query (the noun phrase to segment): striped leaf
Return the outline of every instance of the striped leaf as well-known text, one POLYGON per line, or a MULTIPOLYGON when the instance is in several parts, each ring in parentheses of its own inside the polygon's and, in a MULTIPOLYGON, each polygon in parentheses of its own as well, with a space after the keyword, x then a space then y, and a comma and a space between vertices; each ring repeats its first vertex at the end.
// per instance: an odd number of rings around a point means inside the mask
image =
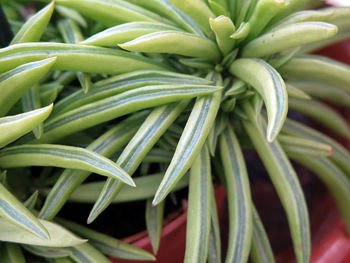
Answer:
POLYGON ((42 239, 47 240, 51 238, 47 230, 31 212, 13 195, 0 183, 0 215, 6 219, 1 220, 6 220, 20 227, 34 235, 42 239))
POLYGON ((229 125, 225 132, 220 137, 220 150, 222 162, 223 165, 228 197, 229 221, 229 234, 228 247, 225 262, 247 262, 251 243, 252 233, 252 215, 250 190, 247 172, 240 145, 235 134, 229 125))
POLYGON ((348 233, 350 232, 350 212, 348 208, 348 205, 350 201, 350 183, 348 179, 344 173, 331 161, 327 158, 322 157, 306 156, 301 156, 297 154, 289 155, 292 159, 306 167, 318 176, 327 187, 330 191, 335 200, 344 222, 348 233))
POLYGON ((54 8, 55 1, 52 1, 52 2, 34 15, 30 17, 17 33, 12 40, 10 44, 15 44, 29 42, 35 42, 39 41, 41 37, 44 32, 47 25, 52 15, 54 8))
POLYGON ((114 178, 122 181, 132 186, 135 186, 133 181, 127 173, 110 160, 89 150, 71 146, 48 144, 40 144, 36 145, 25 145, 8 147, 0 151, 0 167, 7 168, 29 166, 52 166, 65 168, 85 170, 114 178))
POLYGON ((50 239, 44 239, 36 235, 31 233, 16 225, 9 222, 5 218, 0 218, 0 240, 6 242, 25 244, 31 245, 51 247, 61 247, 76 246, 87 241, 77 237, 62 227, 54 223, 47 221, 43 220, 39 220, 40 222, 48 232, 50 239))
POLYGON ((315 100, 309 100, 307 101, 295 98, 289 98, 289 107, 294 110, 304 114, 304 115, 309 117, 322 125, 345 138, 350 139, 350 126, 346 121, 338 112, 334 110, 330 107, 322 103, 315 100))
POLYGON ((52 110, 52 104, 48 106, 37 110, 35 110, 13 116, 11 116, 0 118, 0 148, 1 148, 14 141, 23 135, 27 133, 47 118, 52 110))
POLYGON ((193 34, 183 32, 169 31, 160 31, 158 32, 151 33, 139 37, 126 43, 121 44, 117 45, 125 50, 132 51, 154 53, 168 53, 192 57, 196 57, 205 59, 211 61, 218 62, 220 56, 220 52, 216 44, 212 41, 206 38, 193 34))
POLYGON ((202 263, 206 263, 208 255, 209 238, 211 222, 211 205, 213 197, 211 193, 212 189, 210 159, 209 152, 206 145, 205 145, 197 157, 192 166, 190 171, 189 194, 188 201, 186 235, 186 246, 184 263, 189 263, 193 262, 202 263))
MULTIPOLYGON (((49 193, 41 210, 39 216, 40 218, 49 220, 53 219, 68 199, 71 194, 91 173, 87 171, 67 169, 62 173, 49 193)), ((144 113, 136 114, 121 122, 103 134, 89 145, 88 149, 109 158, 114 153, 122 148, 132 137, 142 122, 145 117, 144 113)))
MULTIPOLYGON (((147 154, 159 139, 185 108, 190 101, 182 101, 182 102, 160 107, 153 110, 153 111, 147 118, 134 136, 127 145, 118 159, 116 163, 119 165, 130 174, 133 174, 147 154)), ((124 185, 115 180, 107 180, 88 218, 88 222, 91 222, 113 201, 124 185)))
POLYGON ((252 205, 253 219, 253 230, 252 239, 251 254, 251 258, 253 263, 274 263, 275 261, 273 252, 270 244, 268 238, 267 234, 264 228, 258 213, 254 205, 252 205))
POLYGON ((259 59, 238 59, 230 66, 230 72, 247 83, 253 86, 263 98, 267 109, 268 115, 267 139, 270 143, 275 139, 283 125, 288 109, 288 100, 286 88, 283 80, 277 71, 264 61, 259 59))
POLYGON ((18 67, 10 71, 0 75, 0 116, 4 116, 12 107, 25 93, 29 89, 39 81, 50 69, 56 61, 56 58, 49 58, 38 61, 25 64, 18 67))
POLYGON ((212 129, 220 105, 221 95, 221 90, 212 95, 198 98, 187 121, 186 125, 176 148, 174 155, 154 198, 153 203, 155 205, 162 201, 191 166, 195 159, 199 153, 207 138, 211 129, 212 129))
POLYGON ((130 90, 114 96, 91 103, 68 112, 55 117, 47 121, 44 127, 44 134, 40 139, 35 141, 35 143, 43 143, 52 142, 73 133, 119 117, 143 109, 157 106, 187 99, 202 95, 209 94, 221 89, 221 87, 210 85, 197 85, 175 84, 173 85, 165 85, 147 86, 130 90))
POLYGON ((140 55, 125 52, 120 50, 76 44, 50 43, 41 42, 43 43, 32 43, 16 44, 0 50, 0 72, 8 71, 22 64, 44 59, 50 57, 57 57, 57 61, 54 65, 53 69, 100 73, 105 74, 116 74, 138 70, 146 69, 163 70, 167 68, 164 65, 149 59, 140 55))
POLYGON ((334 140, 327 136, 311 128, 297 122, 287 119, 283 128, 283 133, 296 136, 308 138, 328 145, 332 147, 333 151, 332 155, 329 158, 339 166, 343 171, 346 175, 350 175, 350 154, 344 147, 334 140))
POLYGON ((249 118, 249 120, 244 120, 243 123, 244 127, 247 132, 249 137, 269 174, 287 215, 294 246, 294 250, 298 263, 304 263, 309 262, 310 254, 310 240, 309 219, 305 199, 295 172, 287 157, 277 141, 270 143, 263 138, 265 137, 264 130, 262 126, 263 122, 259 123, 253 110, 249 104, 245 102, 244 107, 245 112, 249 118))
POLYGON ((146 220, 146 226, 149 238, 152 246, 153 254, 157 254, 161 238, 162 228, 162 224, 163 220, 164 212, 165 201, 161 202, 160 204, 156 206, 152 206, 152 201, 153 200, 149 199, 146 202, 146 212, 145 216, 146 220))
POLYGON ((95 247, 105 254, 111 256, 124 259, 135 260, 154 260, 154 256, 150 253, 142 249, 136 247, 117 239, 111 237, 93 230, 92 229, 64 219, 58 218, 57 219, 58 222, 72 231, 80 235, 85 238, 88 238, 90 243, 95 247))
POLYGON ((314 55, 307 55, 303 56, 297 56, 293 58, 290 62, 280 69, 281 74, 288 78, 296 78, 300 79, 305 80, 317 81, 329 84, 343 89, 346 91, 350 92, 350 66, 337 61, 333 60, 332 59, 314 55))

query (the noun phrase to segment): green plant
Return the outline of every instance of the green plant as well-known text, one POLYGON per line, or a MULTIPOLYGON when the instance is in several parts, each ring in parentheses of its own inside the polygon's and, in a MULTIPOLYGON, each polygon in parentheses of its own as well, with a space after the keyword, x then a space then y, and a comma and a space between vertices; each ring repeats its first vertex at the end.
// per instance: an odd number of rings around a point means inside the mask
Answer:
POLYGON ((316 99, 324 99, 346 106, 350 106, 350 67, 339 62, 306 53, 349 36, 349 8, 326 8, 315 11, 296 11, 312 1, 302 0, 230 0, 146 0, 75 0, 56 0, 31 17, 26 23, 19 22, 18 4, 9 2, 5 10, 16 33, 9 47, 0 48, 0 145, 0 182, 0 217, 1 262, 25 262, 21 248, 54 262, 109 262, 102 254, 131 259, 154 259, 151 254, 74 223, 55 217, 74 191, 73 198, 95 203, 87 221, 92 222, 113 202, 120 200, 148 199, 146 217, 154 252, 158 247, 165 199, 171 192, 189 185, 189 206, 185 262, 221 262, 219 230, 213 193, 212 181, 215 175, 227 188, 230 223, 229 241, 226 262, 246 262, 250 253, 254 262, 274 262, 273 254, 258 215, 251 200, 249 183, 242 148, 255 148, 263 162, 285 209, 298 263, 310 261, 310 237, 308 213, 304 197, 290 159, 302 164, 319 176, 333 194, 348 230, 350 230, 350 216, 348 206, 350 202, 350 155, 341 145, 320 132, 286 118, 289 107, 309 116, 345 138, 350 138, 349 127, 338 113, 316 99), (81 184, 92 172, 108 177, 103 187, 98 183, 81 184), (66 167, 58 176, 57 170, 50 168, 34 169, 29 166, 66 167), (44 205, 39 204, 36 189, 46 196, 44 205), (83 240, 64 230, 62 225, 90 241, 83 240), (16 192, 16 185, 23 180, 27 188, 16 192), (26 202, 19 201, 33 193, 26 202), (158 174, 145 176, 150 170, 158 174), (131 179, 134 173, 141 176, 131 179))

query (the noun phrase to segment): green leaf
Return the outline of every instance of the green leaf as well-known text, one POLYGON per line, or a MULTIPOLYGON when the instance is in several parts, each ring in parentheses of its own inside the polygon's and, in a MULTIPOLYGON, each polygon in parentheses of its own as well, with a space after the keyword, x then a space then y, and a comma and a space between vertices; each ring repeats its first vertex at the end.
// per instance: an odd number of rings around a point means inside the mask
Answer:
POLYGON ((278 140, 284 150, 288 155, 290 153, 304 155, 322 156, 326 157, 331 156, 333 152, 333 148, 332 147, 328 145, 314 140, 297 137, 295 136, 279 135, 278 140))
POLYGON ((0 75, 0 94, 1 92, 0 101, 0 116, 4 116, 12 107, 25 93, 29 89, 41 79, 50 69, 56 61, 56 58, 50 58, 38 61, 25 64, 18 67, 10 71, 0 75))
POLYGON ((309 55, 305 56, 298 56, 293 58, 290 62, 280 69, 282 75, 288 78, 296 78, 304 80, 318 81, 326 83, 343 89, 348 92, 350 92, 350 66, 340 62, 324 57, 313 55, 309 55))
POLYGON ((136 71, 129 73, 122 74, 96 82, 86 95, 82 90, 79 90, 66 97, 59 100, 55 105, 52 115, 53 117, 59 113, 63 113, 67 111, 97 100, 109 97, 136 88, 145 86, 179 84, 200 84, 207 85, 213 83, 202 78, 177 73, 162 71, 157 71, 148 70, 144 71, 136 71))
POLYGON ((220 105, 221 95, 222 91, 217 91, 212 95, 198 98, 187 121, 186 125, 180 139, 171 162, 168 168, 154 198, 153 203, 155 205, 162 201, 181 178, 189 169, 200 151, 206 140, 209 133, 212 128, 220 105))
POLYGON ((57 221, 72 231, 84 237, 84 238, 88 238, 90 243, 100 251, 105 254, 111 256, 124 259, 135 260, 155 260, 154 256, 150 253, 144 250, 131 245, 120 240, 98 232, 91 229, 67 220, 59 218, 57 218, 57 221))
MULTIPOLYGON (((91 173, 87 171, 66 169, 60 176, 48 195, 38 217, 49 220, 53 219, 68 199, 71 194, 91 173)), ((126 144, 127 144, 137 130, 145 117, 145 113, 136 114, 121 122, 103 134, 89 145, 87 148, 106 157, 110 157, 114 153, 122 148, 126 144)), ((97 192, 96 197, 97 199, 97 192)))
POLYGON ((101 23, 107 26, 113 26, 124 23, 128 22, 139 21, 144 21, 155 22, 162 21, 166 23, 170 23, 168 20, 156 14, 145 9, 122 0, 115 0, 111 1, 107 0, 77 0, 73 1, 67 0, 56 0, 56 3, 76 10, 81 14, 92 19, 101 23))
MULTIPOLYGON (((22 104, 22 108, 24 112, 26 112, 36 110, 41 108, 42 107, 40 99, 39 89, 37 85, 35 85, 35 86, 29 89, 23 96, 21 100, 22 104)), ((33 130, 34 136, 38 139, 40 138, 43 132, 43 122, 40 122, 33 130)))
POLYGON ((290 157, 299 163, 306 167, 314 173, 320 178, 330 191, 334 199, 341 214, 346 227, 348 234, 350 231, 350 212, 348 206, 350 199, 350 183, 348 179, 344 173, 331 161, 327 158, 322 157, 302 156, 295 154, 291 154, 290 157))
POLYGON ((304 114, 304 115, 309 117, 322 125, 345 138, 350 139, 350 128, 347 122, 338 112, 334 110, 330 107, 322 103, 315 100, 309 100, 307 101, 295 98, 289 98, 289 107, 294 110, 304 114))
POLYGON ((208 253, 209 237, 211 221, 211 204, 213 196, 211 194, 212 189, 210 159, 209 152, 206 145, 204 146, 192 165, 190 172, 189 195, 187 214, 186 239, 186 246, 184 263, 190 263, 195 262, 200 263, 204 263, 207 261, 208 253))
POLYGON ((105 74, 116 74, 138 70, 146 69, 151 70, 165 70, 166 68, 163 64, 153 61, 140 55, 128 53, 123 51, 114 49, 75 44, 49 43, 41 42, 43 43, 34 43, 16 44, 0 50, 0 73, 14 68, 22 64, 50 57, 57 57, 57 60, 52 69, 100 73, 105 74))
POLYGON ((287 25, 270 32, 262 35, 256 38, 243 47, 242 52, 242 57, 263 57, 268 56, 292 48, 329 38, 333 37, 337 32, 337 27, 331 24, 322 22, 301 22, 290 25, 287 25))
POLYGON ((233 48, 235 43, 235 40, 229 37, 235 32, 236 29, 232 21, 229 17, 222 15, 214 19, 210 18, 209 21, 211 29, 214 31, 216 37, 216 41, 223 55, 227 55, 233 48))
MULTIPOLYGON (((116 203, 130 202, 135 201, 146 200, 154 196, 155 192, 156 194, 157 186, 162 181, 163 174, 159 173, 159 174, 150 175, 138 177, 137 176, 134 180, 137 187, 124 186, 120 191, 115 199, 113 199, 111 203, 115 204, 116 203)), ((104 184, 103 182, 94 182, 92 183, 86 183, 81 185, 73 192, 69 198, 69 201, 83 203, 94 203, 99 196, 99 194, 103 188, 104 184)), ((180 180, 173 190, 173 191, 177 191, 184 188, 184 187, 188 186, 188 177, 186 176, 180 180)), ((45 190, 40 191, 44 194, 49 191, 44 189, 45 190)))
POLYGON ((37 110, 36 110, 20 114, 13 116, 9 116, 0 118, 0 148, 1 148, 14 141, 23 135, 30 131, 37 125, 46 119, 49 115, 52 109, 52 104, 48 106, 37 110))
POLYGON ((30 211, 23 206, 23 204, 14 196, 0 183, 0 215, 10 222, 17 225, 22 228, 29 232, 34 234, 42 239, 50 239, 49 233, 45 228, 34 215, 32 215, 30 211))
POLYGON ((249 33, 248 38, 249 41, 256 38, 270 21, 274 16, 277 13, 287 5, 287 2, 284 0, 258 0, 256 4, 254 10, 251 15, 248 21, 246 21, 250 24, 251 28, 251 29, 249 33))
POLYGON ((295 172, 287 157, 277 141, 270 143, 265 140, 264 128, 261 121, 260 124, 256 118, 256 114, 248 103, 244 103, 244 108, 245 112, 249 118, 249 121, 244 120, 243 123, 244 127, 247 132, 249 137, 258 153, 268 172, 284 208, 286 212, 294 246, 294 250, 298 263, 305 263, 309 262, 310 254, 310 240, 309 219, 305 199, 295 172))
POLYGON ((304 10, 297 12, 296 12, 281 20, 272 26, 269 30, 264 32, 268 32, 276 30, 276 29, 284 26, 293 24, 301 22, 318 21, 323 22, 327 22, 332 23, 330 20, 333 16, 335 12, 334 10, 328 9, 321 9, 319 10, 304 10))
MULTIPOLYGON (((311 98, 308 93, 304 92, 303 90, 298 88, 291 84, 287 82, 286 85, 287 92, 289 97, 291 97, 306 100, 310 100, 311 98)), ((350 98, 350 95, 349 96, 350 98)))
POLYGON ((0 151, 0 167, 5 168, 29 166, 51 166, 75 169, 85 170, 114 178, 122 181, 132 186, 135 186, 133 181, 128 174, 110 160, 89 150, 71 146, 48 144, 40 144, 36 145, 25 145, 8 147, 0 151))
POLYGON ((210 231, 209 235, 208 254, 208 262, 211 263, 221 263, 221 248, 220 229, 218 215, 215 197, 214 190, 213 186, 210 190, 211 198, 210 219, 210 231))
POLYGON ((186 1, 180 0, 167 0, 171 3, 186 14, 187 15, 192 18, 195 22, 207 36, 210 36, 210 32, 211 32, 209 24, 209 18, 214 18, 215 16, 211 10, 206 4, 204 1, 198 0, 190 0, 186 1))
POLYGON ((79 44, 89 45, 102 46, 110 47, 108 46, 117 46, 117 44, 123 43, 132 40, 136 38, 150 33, 169 30, 176 31, 180 31, 182 30, 173 26, 155 22, 131 22, 112 27, 107 29, 94 35, 83 41, 79 44))
POLYGON ((197 96, 209 94, 221 89, 221 87, 210 85, 182 84, 162 85, 146 86, 121 93, 83 106, 55 117, 47 121, 44 127, 45 134, 40 139, 35 141, 35 143, 50 142, 54 141, 73 133, 119 117, 143 109, 157 106, 167 104, 172 102, 190 99, 197 96))
POLYGON ((85 28, 87 27, 87 23, 83 16, 78 12, 73 9, 63 6, 59 5, 55 5, 55 11, 61 15, 62 16, 75 22, 79 25, 85 28))
MULTIPOLYGON (((181 113, 190 101, 183 101, 181 102, 159 107, 153 110, 151 114, 147 118, 134 136, 125 148, 119 157, 116 163, 119 165, 130 174, 133 174, 147 154, 157 142, 167 129, 181 113)), ((92 222, 115 198, 124 185, 115 180, 107 180, 88 218, 88 222, 92 222)))
POLYGON ((87 243, 83 244, 68 248, 71 252, 72 254, 70 257, 77 263, 110 263, 110 262, 101 252, 91 245, 87 243))
POLYGON ((170 31, 160 31, 158 32, 150 33, 139 37, 135 39, 128 42, 121 44, 117 45, 125 50, 132 51, 154 53, 165 53, 176 54, 185 56, 202 58, 211 61, 217 62, 220 58, 220 52, 216 44, 212 41, 206 38, 197 35, 184 32, 170 31))
POLYGON ((63 247, 74 246, 86 242, 86 240, 81 239, 77 237, 60 226, 51 222, 43 220, 39 220, 40 222, 47 230, 49 234, 50 238, 46 240, 35 235, 25 230, 20 227, 9 222, 6 219, 0 218, 0 240, 6 242, 19 243, 23 244, 43 246, 50 247, 63 247))
POLYGON ((157 254, 157 253, 161 239, 162 225, 163 220, 164 212, 165 201, 161 202, 159 205, 155 206, 152 205, 152 201, 153 200, 149 199, 146 202, 146 212, 145 216, 146 220, 146 225, 149 238, 152 246, 153 254, 157 254))
POLYGON ((254 87, 262 97, 265 103, 267 109, 268 115, 267 139, 270 143, 275 139, 282 127, 287 114, 288 106, 288 100, 286 88, 283 80, 277 71, 264 61, 259 59, 238 59, 230 66, 230 72, 254 87))
POLYGON ((0 254, 1 262, 4 263, 26 263, 26 261, 22 251, 20 247, 16 244, 7 243, 3 243, 1 247, 0 248, 0 254))
POLYGON ((38 191, 36 190, 23 204, 27 209, 32 210, 34 207, 38 199, 38 191))
POLYGON ((251 200, 248 176, 240 145, 235 134, 229 125, 225 132, 220 137, 220 150, 221 156, 227 188, 229 216, 229 230, 228 247, 225 262, 247 262, 251 243, 252 233, 252 221, 251 200))
POLYGON ((344 147, 334 140, 327 136, 311 128, 304 125, 291 120, 287 119, 283 128, 283 133, 296 136, 302 137, 309 138, 316 141, 327 144, 333 148, 333 154, 328 158, 333 161, 343 170, 346 175, 350 175, 350 155, 348 151, 344 147))
POLYGON ((272 249, 270 244, 268 238, 267 234, 264 228, 258 213, 254 205, 252 205, 253 219, 253 232, 252 237, 251 254, 251 258, 253 263, 275 263, 275 261, 272 249))
POLYGON ((54 248, 50 247, 36 246, 22 245, 23 248, 29 252, 40 257, 51 258, 60 258, 70 256, 72 253, 66 248, 54 248))
POLYGON ((325 100, 343 106, 350 107, 350 94, 344 90, 339 88, 335 86, 329 85, 319 82, 310 81, 296 80, 289 80, 286 82, 287 88, 291 85, 308 94, 312 97, 319 99, 325 100))
POLYGON ((29 42, 35 42, 39 41, 41 37, 44 32, 47 25, 48 24, 53 12, 54 8, 55 1, 52 1, 51 3, 41 10, 29 18, 16 35, 15 35, 10 44, 15 44, 29 42))

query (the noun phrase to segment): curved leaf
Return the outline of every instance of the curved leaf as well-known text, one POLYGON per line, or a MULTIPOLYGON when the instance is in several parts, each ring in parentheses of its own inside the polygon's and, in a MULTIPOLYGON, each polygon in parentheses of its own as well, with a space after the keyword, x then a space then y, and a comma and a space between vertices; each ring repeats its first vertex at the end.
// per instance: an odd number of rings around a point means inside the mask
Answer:
POLYGON ((304 80, 320 81, 328 84, 336 86, 350 92, 350 66, 340 62, 324 57, 313 55, 308 55, 306 56, 299 56, 295 57, 288 63, 280 69, 281 74, 289 78, 298 78, 304 80))
POLYGON ((130 22, 113 27, 109 28, 90 37, 79 43, 84 45, 107 46, 105 47, 111 46, 115 46, 118 44, 133 40, 138 37, 151 33, 161 31, 171 30, 176 31, 180 31, 180 29, 173 26, 167 25, 162 23, 150 22, 130 22))
POLYGON ((49 144, 40 144, 36 145, 25 145, 8 147, 0 151, 0 167, 5 168, 29 166, 51 166, 75 169, 85 170, 118 179, 132 186, 135 186, 133 181, 128 174, 110 160, 89 150, 72 146, 68 146, 49 144))
POLYGON ((16 44, 0 50, 0 73, 14 68, 22 64, 50 57, 57 57, 57 60, 52 69, 100 73, 107 74, 116 74, 144 69, 163 70, 167 69, 164 65, 142 56, 114 49, 75 44, 49 43, 41 42, 43 43, 32 43, 16 44))
POLYGON ((43 220, 39 220, 42 225, 46 228, 49 234, 50 238, 46 240, 39 237, 13 224, 2 218, 0 218, 0 240, 6 242, 10 242, 23 244, 43 246, 50 247, 65 247, 78 245, 87 241, 77 237, 62 227, 58 225, 48 221, 43 220))
POLYGON ((208 253, 209 239, 211 220, 211 204, 213 196, 211 194, 212 189, 210 159, 209 152, 206 145, 204 146, 191 167, 190 174, 189 191, 187 215, 186 238, 185 263, 193 263, 191 262, 204 263, 207 261, 208 253))
POLYGON ((99 249, 104 254, 119 258, 133 260, 155 260, 154 256, 148 252, 144 250, 131 245, 122 241, 101 233, 95 231, 90 228, 74 223, 64 219, 58 218, 57 221, 72 231, 84 237, 84 238, 88 238, 90 243, 95 247, 99 249))
POLYGON ((139 37, 126 43, 120 44, 118 46, 124 49, 129 51, 133 51, 153 53, 166 53, 182 55, 192 57, 197 57, 216 62, 220 59, 220 53, 216 44, 212 41, 206 38, 193 34, 183 32, 169 31, 160 31, 158 32, 151 33, 139 37))
MULTIPOLYGON (((62 173, 49 193, 41 210, 39 216, 40 218, 49 220, 53 219, 68 199, 71 194, 90 174, 88 171, 74 170, 67 169, 62 173)), ((145 116, 144 112, 140 114, 136 114, 119 123, 114 127, 103 134, 89 145, 88 149, 104 156, 108 157, 123 147, 130 140, 141 124, 145 116)))
POLYGON ((270 143, 275 139, 282 127, 287 114, 288 106, 288 98, 286 88, 283 80, 277 71, 264 61, 259 59, 238 59, 230 66, 230 72, 251 85, 257 90, 262 97, 265 103, 267 109, 268 115, 267 139, 270 143))
POLYGON ((164 212, 165 201, 161 202, 160 204, 156 206, 152 206, 152 201, 153 200, 149 199, 146 202, 146 211, 145 215, 146 221, 146 225, 149 238, 151 243, 152 249, 154 254, 158 254, 157 253, 161 239, 162 227, 164 212))
POLYGON ((42 122, 48 117, 52 110, 53 105, 52 104, 48 106, 37 110, 35 110, 13 116, 9 116, 0 118, 0 148, 1 148, 14 141, 23 135, 27 133, 32 130, 35 126, 42 122))
POLYGON ((46 239, 46 240, 50 239, 49 233, 45 228, 33 214, 14 196, 0 183, 0 215, 10 222, 15 224, 29 232, 34 234, 42 239, 46 239))
MULTIPOLYGON (((190 101, 182 101, 182 102, 160 107, 153 110, 153 111, 147 118, 134 136, 125 148, 117 160, 117 164, 124 168, 129 174, 133 174, 147 154, 159 139, 185 108, 190 101)), ((124 185, 115 180, 107 180, 88 218, 88 222, 91 222, 113 201, 124 185)))
POLYGON ((228 197, 229 221, 229 236, 227 253, 225 262, 247 262, 250 249, 252 234, 252 215, 250 189, 249 185, 248 176, 240 146, 236 136, 229 125, 226 130, 220 137, 220 149, 226 184, 228 197))
POLYGON ((56 62, 56 58, 49 58, 29 63, 22 65, 10 71, 0 75, 0 116, 4 116, 11 108, 25 93, 29 89, 41 79, 50 69, 56 62))
POLYGON ((188 170, 199 153, 206 140, 209 133, 213 126, 220 104, 222 93, 221 91, 217 91, 213 95, 202 97, 197 100, 187 121, 186 125, 176 148, 174 155, 154 198, 153 203, 155 205, 162 201, 181 178, 188 170))
POLYGON ((131 2, 160 14, 161 15, 166 17, 170 19, 174 22, 175 22, 183 28, 187 30, 189 32, 204 36, 201 30, 195 22, 188 16, 180 10, 167 0, 150 0, 146 1, 142 0, 130 0, 130 3, 131 2))
POLYGON ((249 121, 244 119, 243 123, 244 127, 247 132, 249 137, 258 153, 268 172, 285 210, 290 227, 295 252, 298 263, 305 263, 309 262, 310 254, 310 240, 309 219, 305 199, 295 172, 287 157, 281 148, 278 142, 275 141, 271 143, 267 142, 264 138, 265 136, 263 128, 256 118, 255 113, 249 104, 245 102, 244 107, 245 112, 249 118, 249 121))
POLYGON ((305 156, 301 156, 297 154, 293 154, 289 156, 296 161, 309 169, 319 177, 327 187, 330 191, 336 202, 338 208, 341 214, 346 227, 348 234, 350 231, 350 212, 348 208, 348 205, 350 201, 350 183, 345 174, 331 161, 327 158, 321 157, 305 156))
POLYGON ((330 107, 322 103, 315 100, 309 100, 307 101, 295 98, 289 98, 289 107, 294 110, 304 114, 304 115, 309 117, 321 124, 325 127, 331 130, 345 138, 350 139, 350 127, 346 121, 338 112, 334 110, 330 107))
POLYGON ((333 153, 329 158, 333 161, 344 171, 346 175, 350 175, 350 155, 348 151, 344 147, 334 140, 327 136, 311 128, 304 125, 291 120, 287 119, 283 128, 283 132, 287 134, 297 136, 309 138, 316 141, 330 145, 333 149, 333 153))
POLYGON ((262 35, 256 38, 243 47, 242 52, 242 57, 262 57, 267 56, 292 48, 329 38, 333 37, 337 32, 337 27, 331 24, 322 22, 301 22, 290 25, 287 25, 283 27, 277 29, 273 31, 262 35))
POLYGON ((132 4, 126 1, 120 0, 115 0, 111 1, 107 0, 77 0, 73 1, 67 0, 56 0, 56 3, 76 10, 80 13, 86 16, 107 26, 114 26, 118 24, 129 22, 138 21, 148 21, 150 22, 157 21, 170 22, 156 14, 138 6, 132 4))
POLYGON ((12 40, 10 44, 15 44, 29 42, 35 42, 39 41, 52 15, 54 8, 55 1, 52 1, 52 2, 34 15, 30 17, 17 33, 12 40))
POLYGON ((210 36, 210 32, 211 32, 209 24, 209 17, 214 18, 215 16, 211 10, 206 4, 205 2, 196 0, 190 0, 186 1, 180 0, 167 0, 187 15, 192 18, 195 22, 207 36, 210 36))
POLYGON ((88 104, 48 120, 44 127, 45 134, 40 139, 35 141, 35 143, 50 142, 54 141, 73 133, 119 117, 139 110, 152 107, 192 98, 198 96, 212 93, 222 88, 211 85, 180 84, 166 85, 158 85, 141 87, 104 99, 88 104))
POLYGON ((0 257, 3 263, 26 263, 26 261, 23 253, 21 249, 17 244, 5 243, 0 247, 0 257))
POLYGON ((72 253, 70 257, 77 263, 110 263, 110 262, 101 252, 91 245, 87 243, 86 243, 79 245, 68 248, 71 252, 72 253))
POLYGON ((308 94, 312 97, 332 102, 333 103, 348 107, 350 107, 350 94, 344 90, 339 88, 335 86, 329 85, 323 83, 311 81, 293 80, 289 80, 286 82, 287 88, 291 85, 308 94))
POLYGON ((252 239, 251 254, 251 258, 253 263, 275 263, 274 255, 270 244, 268 238, 267 234, 263 226, 263 225, 254 205, 252 205, 253 219, 253 228, 252 239))

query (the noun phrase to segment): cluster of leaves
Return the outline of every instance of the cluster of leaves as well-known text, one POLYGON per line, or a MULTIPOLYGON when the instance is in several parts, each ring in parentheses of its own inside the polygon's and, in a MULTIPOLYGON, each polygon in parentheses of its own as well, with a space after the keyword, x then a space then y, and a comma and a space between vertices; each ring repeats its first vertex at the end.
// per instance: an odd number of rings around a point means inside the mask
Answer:
POLYGON ((165 198, 173 191, 189 186, 188 220, 185 262, 221 262, 220 237, 213 187, 213 176, 217 176, 227 189, 229 212, 229 238, 226 262, 247 262, 250 254, 254 262, 274 262, 273 254, 258 214, 251 200, 250 188, 242 148, 255 148, 265 166, 286 212, 298 263, 310 261, 310 237, 308 213, 303 193, 290 159, 302 164, 318 175, 333 194, 348 230, 350 230, 350 181, 350 155, 341 145, 318 131, 286 118, 288 109, 300 112, 346 138, 350 137, 349 125, 336 112, 318 100, 326 100, 345 106, 350 106, 350 67, 330 59, 306 53, 328 44, 347 38, 350 34, 350 8, 326 8, 315 11, 297 11, 311 1, 305 0, 130 0, 57 0, 50 3, 23 23, 18 12, 23 6, 9 2, 4 9, 16 34, 9 46, 0 49, 0 169, 0 219, 1 261, 21 263, 25 261, 22 248, 51 262, 109 262, 105 255, 128 259, 153 260, 153 255, 116 239, 55 216, 67 201, 94 203, 87 222, 95 220, 111 203, 146 199, 146 221, 155 254, 159 245, 165 198), (23 195, 38 188, 45 197, 44 205, 37 204, 38 192, 34 192, 24 203, 23 195), (108 177, 105 182, 82 183, 92 173, 108 177), (16 191, 17 184, 27 180, 25 191, 16 191), (66 168, 59 175, 52 167, 66 168), (47 167, 39 170, 30 166, 47 167), (139 176, 134 179, 130 177, 135 173, 139 176))

